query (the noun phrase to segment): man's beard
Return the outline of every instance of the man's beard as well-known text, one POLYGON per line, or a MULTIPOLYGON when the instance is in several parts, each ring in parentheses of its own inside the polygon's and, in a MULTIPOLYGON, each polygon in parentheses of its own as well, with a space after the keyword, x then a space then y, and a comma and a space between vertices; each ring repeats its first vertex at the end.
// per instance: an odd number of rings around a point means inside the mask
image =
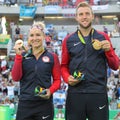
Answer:
POLYGON ((91 28, 92 22, 91 22, 86 26, 81 25, 83 24, 79 24, 81 28, 86 29, 88 29, 90 26, 91 28))

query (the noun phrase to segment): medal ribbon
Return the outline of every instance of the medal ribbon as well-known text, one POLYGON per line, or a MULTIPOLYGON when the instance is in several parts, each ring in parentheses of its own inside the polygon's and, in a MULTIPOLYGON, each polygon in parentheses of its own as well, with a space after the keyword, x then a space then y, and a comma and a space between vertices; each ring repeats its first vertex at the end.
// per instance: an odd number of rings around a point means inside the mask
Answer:
MULTIPOLYGON (((86 43, 81 32, 80 31, 79 29, 78 32, 78 36, 80 41, 84 44, 86 44, 86 43)), ((90 36, 91 34, 91 39, 92 41, 94 30, 94 29, 91 29, 90 36)))

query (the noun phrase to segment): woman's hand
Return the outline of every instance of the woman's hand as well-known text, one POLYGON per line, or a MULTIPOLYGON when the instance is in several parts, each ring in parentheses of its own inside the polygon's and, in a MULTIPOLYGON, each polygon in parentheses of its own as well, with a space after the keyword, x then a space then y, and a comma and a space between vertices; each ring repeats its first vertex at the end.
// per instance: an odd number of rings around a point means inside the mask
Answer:
POLYGON ((14 49, 16 53, 16 54, 21 55, 23 53, 23 49, 26 49, 22 47, 25 47, 23 45, 23 41, 21 40, 17 40, 15 43, 14 49))
POLYGON ((44 99, 49 99, 51 97, 51 93, 49 89, 45 89, 46 93, 47 94, 41 94, 40 97, 44 99))

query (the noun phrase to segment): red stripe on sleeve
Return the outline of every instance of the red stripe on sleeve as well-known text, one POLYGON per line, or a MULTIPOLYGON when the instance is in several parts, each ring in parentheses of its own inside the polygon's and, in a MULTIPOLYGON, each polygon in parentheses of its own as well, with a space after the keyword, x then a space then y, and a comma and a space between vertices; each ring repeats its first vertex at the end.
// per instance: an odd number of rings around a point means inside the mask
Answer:
POLYGON ((69 68, 69 64, 70 58, 67 47, 67 43, 66 45, 68 37, 66 37, 63 42, 62 45, 62 50, 61 63, 61 71, 63 79, 67 84, 68 82, 68 78, 70 75, 69 68))
POLYGON ((109 41, 111 46, 110 50, 105 52, 105 53, 109 67, 114 70, 117 70, 119 67, 119 59, 114 50, 113 51, 113 47, 110 39, 107 34, 103 32, 99 32, 99 33, 104 35, 107 41, 108 40, 109 41))
POLYGON ((19 81, 21 79, 22 75, 22 56, 20 55, 16 55, 15 58, 14 64, 12 70, 12 79, 15 81, 19 81))

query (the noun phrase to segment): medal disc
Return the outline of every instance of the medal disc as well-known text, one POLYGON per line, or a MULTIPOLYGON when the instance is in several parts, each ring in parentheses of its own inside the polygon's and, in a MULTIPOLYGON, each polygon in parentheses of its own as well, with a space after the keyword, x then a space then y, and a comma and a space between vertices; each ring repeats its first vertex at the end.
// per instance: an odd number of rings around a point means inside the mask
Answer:
POLYGON ((95 39, 92 41, 93 48, 96 50, 100 50, 101 48, 101 42, 99 40, 95 39))
POLYGON ((19 44, 21 48, 23 45, 23 41, 20 39, 16 41, 15 44, 19 44))

